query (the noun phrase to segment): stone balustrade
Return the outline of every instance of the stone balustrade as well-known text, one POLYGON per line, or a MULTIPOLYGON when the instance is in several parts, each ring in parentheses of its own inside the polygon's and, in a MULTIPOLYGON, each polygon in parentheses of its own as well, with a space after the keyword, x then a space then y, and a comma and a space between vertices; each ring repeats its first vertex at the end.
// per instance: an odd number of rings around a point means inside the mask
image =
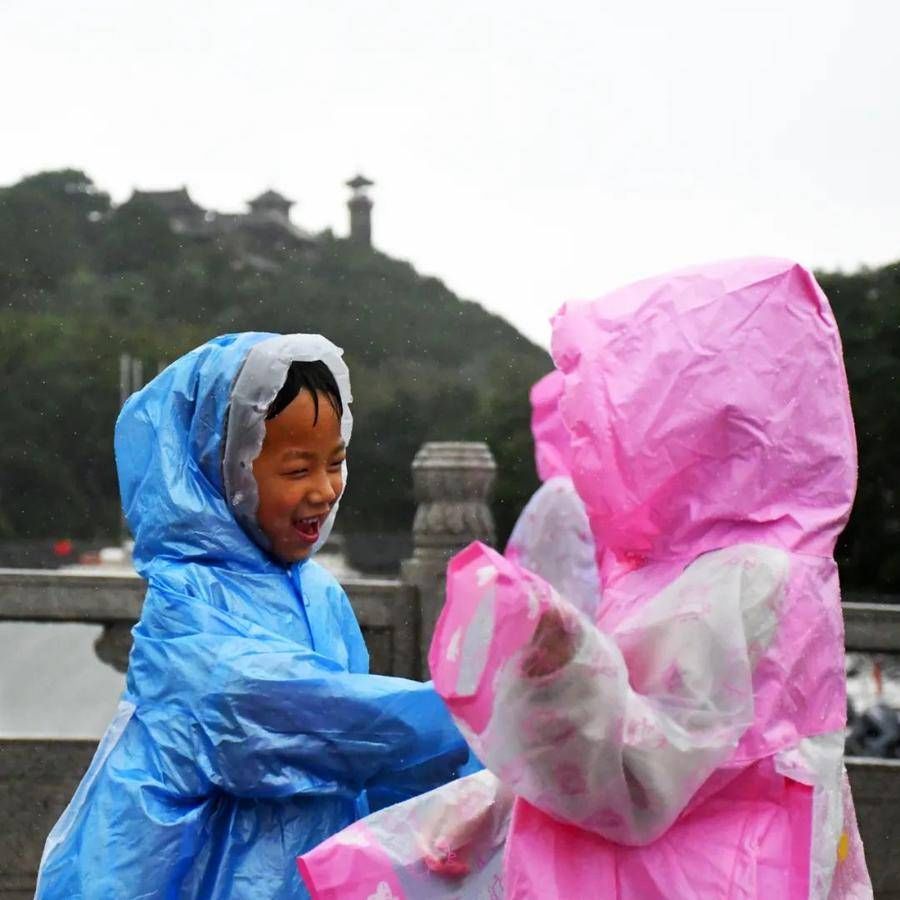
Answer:
MULTIPOLYGON (((398 580, 353 579, 342 582, 362 626, 375 672, 413 677, 426 676, 426 654, 433 628, 444 601, 444 574, 449 557, 473 540, 494 542, 494 529, 488 503, 497 468, 485 444, 441 442, 423 445, 413 464, 413 482, 418 506, 413 529, 413 555, 402 564, 398 580)), ((0 821, 4 822, 0 853, 0 900, 22 900, 33 896, 34 881, 44 838, 72 794, 95 749, 95 740, 0 739, 0 821)), ((145 587, 137 574, 85 574, 42 570, 0 569, 0 621, 100 624, 104 630, 94 645, 98 658, 124 672, 131 643, 130 629, 139 616, 145 587)), ((869 864, 879 900, 900 900, 900 761, 851 759, 848 764, 869 864)), ((853 601, 844 605, 847 650, 900 654, 900 605, 853 601)))
POLYGON ((475 539, 491 545, 495 540, 494 522, 488 503, 496 472, 496 464, 486 444, 453 442, 426 443, 418 452, 412 464, 413 483, 417 508, 413 526, 413 555, 401 565, 401 581, 416 588, 419 599, 418 650, 422 678, 428 678, 427 654, 434 628, 445 599, 445 573, 450 557, 475 539))
MULTIPOLYGON (((418 504, 413 529, 413 556, 402 564, 400 580, 372 579, 345 579, 342 583, 357 615, 370 650, 372 672, 427 678, 426 657, 435 622, 443 604, 444 572, 452 555, 475 539, 493 544, 495 535, 489 504, 496 468, 492 453, 484 443, 435 442, 424 444, 414 459, 412 469, 414 489, 418 504)), ((98 657, 121 672, 126 670, 131 641, 130 631, 139 616, 146 584, 135 574, 85 574, 74 571, 0 569, 0 620, 103 625, 103 632, 95 644, 98 657)))

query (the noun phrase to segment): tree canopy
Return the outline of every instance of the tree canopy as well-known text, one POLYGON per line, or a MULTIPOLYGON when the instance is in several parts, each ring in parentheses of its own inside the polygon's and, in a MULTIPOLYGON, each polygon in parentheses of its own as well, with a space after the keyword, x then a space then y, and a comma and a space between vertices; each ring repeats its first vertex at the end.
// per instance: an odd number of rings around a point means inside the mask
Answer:
POLYGON ((859 459, 859 476, 856 500, 849 524, 839 542, 837 555, 845 585, 896 593, 900 590, 900 426, 900 262, 879 268, 862 270, 853 274, 818 273, 817 278, 830 300, 840 328, 856 427, 859 459))
POLYGON ((325 233, 311 246, 275 249, 276 267, 243 266, 229 245, 175 234, 164 212, 142 197, 114 208, 84 173, 69 170, 36 175, 0 192, 0 360, 6 376, 0 407, 10 440, 0 450, 0 537, 99 537, 116 535, 119 515, 111 436, 118 407, 119 354, 127 352, 143 360, 147 373, 216 334, 247 330, 320 332, 344 348, 353 381, 355 422, 350 484, 339 523, 368 564, 390 569, 406 550, 414 512, 410 468, 416 450, 426 440, 473 439, 488 441, 499 465, 494 507, 502 538, 536 484, 529 428, 528 387, 551 367, 548 356, 500 318, 456 296, 437 279, 420 276, 410 265, 325 233))

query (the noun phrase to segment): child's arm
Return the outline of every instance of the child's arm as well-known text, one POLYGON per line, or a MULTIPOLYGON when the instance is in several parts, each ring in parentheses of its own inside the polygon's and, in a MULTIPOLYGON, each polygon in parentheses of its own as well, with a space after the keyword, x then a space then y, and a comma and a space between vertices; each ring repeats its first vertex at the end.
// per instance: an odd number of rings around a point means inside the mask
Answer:
POLYGON ((330 670, 326 660, 308 651, 259 652, 249 647, 216 668, 222 686, 207 697, 201 714, 220 740, 211 759, 214 780, 234 795, 273 796, 300 793, 357 793, 363 788, 394 786, 405 797, 448 781, 467 757, 468 749, 431 685, 395 678, 330 670))
MULTIPOLYGON (((752 545, 703 556, 611 635, 601 632, 558 596, 534 623, 531 642, 506 658, 496 679, 489 722, 471 741, 485 764, 517 793, 551 815, 621 843, 640 844, 652 841, 671 825, 706 778, 731 755, 753 716, 752 671, 756 658, 773 637, 788 560, 780 551, 752 545)), ((520 582, 508 574, 493 589, 521 594, 502 608, 534 616, 527 599, 534 594, 534 576, 522 574, 520 582)), ((492 560, 469 556, 468 563, 485 568, 492 560)), ((465 724, 465 707, 450 699, 451 706, 465 724)))
MULTIPOLYGON (((166 637, 155 640, 157 658, 142 685, 141 697, 150 701, 155 691, 163 714, 170 716, 172 731, 189 732, 193 758, 208 781, 231 794, 246 797, 280 797, 305 793, 353 797, 366 788, 386 782, 407 797, 450 780, 469 753, 442 700, 430 685, 399 678, 349 673, 332 660, 203 604, 152 584, 144 618, 135 631, 136 641, 150 642, 162 631, 166 637), (157 627, 152 617, 165 616, 164 628, 157 627)), ((140 657, 148 659, 149 647, 140 657)))
POLYGON ((557 476, 543 483, 529 500, 515 524, 506 548, 505 557, 538 575, 550 584, 575 607, 589 618, 594 620, 601 600, 600 584, 595 559, 595 545, 584 506, 569 477, 557 476))

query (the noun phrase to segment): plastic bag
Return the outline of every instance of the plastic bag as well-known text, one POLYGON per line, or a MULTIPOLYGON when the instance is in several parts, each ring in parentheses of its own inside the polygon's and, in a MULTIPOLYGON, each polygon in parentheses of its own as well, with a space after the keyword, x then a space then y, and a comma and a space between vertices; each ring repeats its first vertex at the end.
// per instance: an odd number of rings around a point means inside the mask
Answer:
POLYGON ((500 900, 504 896, 502 882, 502 856, 514 798, 489 771, 480 771, 431 792, 373 814, 298 858, 298 866, 314 900, 446 900, 463 896, 475 900, 500 900))

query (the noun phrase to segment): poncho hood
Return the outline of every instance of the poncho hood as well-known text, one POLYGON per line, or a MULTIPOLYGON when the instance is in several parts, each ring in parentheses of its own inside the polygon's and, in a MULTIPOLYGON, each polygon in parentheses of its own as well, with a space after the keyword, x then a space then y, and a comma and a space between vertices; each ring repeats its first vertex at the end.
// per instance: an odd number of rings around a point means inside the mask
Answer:
POLYGON ((566 303, 553 320, 552 354, 563 379, 561 413, 571 439, 571 475, 588 513, 597 547, 610 549, 618 561, 685 558, 738 542, 765 543, 793 551, 829 556, 848 517, 857 481, 855 438, 838 331, 825 296, 809 272, 788 260, 760 258, 737 260, 687 269, 633 284, 594 301, 566 303))
MULTIPOLYGON (((349 376, 339 348, 319 335, 276 335, 264 333, 244 333, 217 337, 177 360, 127 401, 116 424, 115 447, 123 509, 135 541, 134 560, 138 572, 147 577, 155 560, 204 563, 256 572, 284 569, 267 551, 267 542, 255 523, 258 498, 251 464, 260 451, 265 432, 265 412, 281 387, 292 360, 323 360, 334 376, 343 400, 342 437, 348 443, 352 426, 349 376)), ((337 509, 336 503, 314 550, 327 540, 337 509)))
POLYGON ((564 378, 561 372, 554 370, 542 378, 531 387, 530 398, 532 410, 531 425, 535 446, 535 461, 539 478, 544 482, 559 476, 571 477, 571 439, 561 415, 559 406, 564 387, 564 378))

